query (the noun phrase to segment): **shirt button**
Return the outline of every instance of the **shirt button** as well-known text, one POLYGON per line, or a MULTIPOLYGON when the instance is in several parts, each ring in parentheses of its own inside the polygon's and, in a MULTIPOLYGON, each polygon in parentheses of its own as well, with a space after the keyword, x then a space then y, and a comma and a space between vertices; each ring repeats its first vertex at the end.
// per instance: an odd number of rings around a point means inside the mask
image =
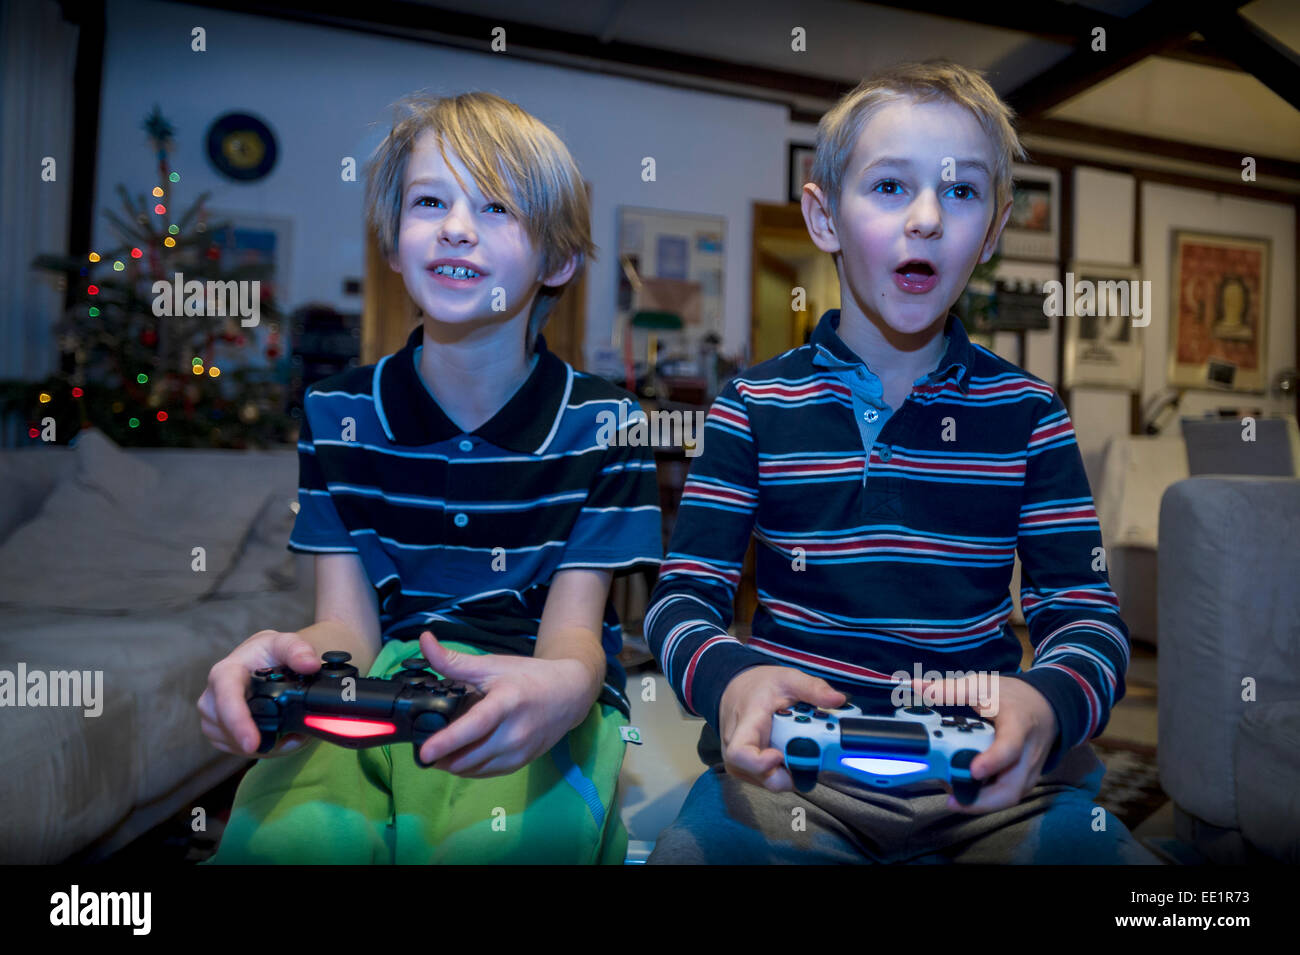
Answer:
POLYGON ((863 419, 870 423, 874 422, 878 419, 880 415, 878 411, 874 409, 871 409, 863 413, 863 419))
POLYGON ((865 379, 865 373, 863 369, 859 368, 856 371, 856 376, 860 379, 865 379))
POLYGON ((892 449, 888 446, 884 446, 879 449, 878 455, 881 460, 886 462, 889 461, 892 456, 892 449))
POLYGON ((463 452, 470 452, 473 448, 473 443, 468 439, 464 439, 459 442, 458 448, 463 452))
POLYGON ((463 528, 468 524, 469 520, 468 516, 464 512, 458 513, 454 516, 453 521, 456 527, 463 528))

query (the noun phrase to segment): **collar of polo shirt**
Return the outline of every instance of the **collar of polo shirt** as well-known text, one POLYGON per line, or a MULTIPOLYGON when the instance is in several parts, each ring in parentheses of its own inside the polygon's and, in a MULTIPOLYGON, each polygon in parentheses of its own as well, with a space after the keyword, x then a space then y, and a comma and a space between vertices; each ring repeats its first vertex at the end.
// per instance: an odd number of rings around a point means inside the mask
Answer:
MULTIPOLYGON (((963 394, 968 393, 970 381, 971 344, 962 324, 955 314, 950 312, 946 319, 944 333, 947 337, 947 346, 938 366, 931 376, 934 380, 955 374, 958 385, 963 394)), ((821 367, 837 367, 862 364, 862 359, 853 352, 837 334, 840 317, 840 309, 830 309, 822 316, 811 337, 811 343, 814 347, 813 363, 821 367)))
MULTIPOLYGON (((416 350, 423 343, 423 325, 416 325, 402 350, 379 360, 374 374, 373 393, 375 409, 388 439, 397 445, 416 446, 434 444, 457 437, 464 432, 442 411, 416 370, 416 350)), ((540 454, 549 443, 567 396, 570 384, 569 371, 564 362, 548 350, 543 336, 538 334, 535 348, 539 360, 523 384, 495 415, 472 434, 495 446, 519 453, 540 454)))

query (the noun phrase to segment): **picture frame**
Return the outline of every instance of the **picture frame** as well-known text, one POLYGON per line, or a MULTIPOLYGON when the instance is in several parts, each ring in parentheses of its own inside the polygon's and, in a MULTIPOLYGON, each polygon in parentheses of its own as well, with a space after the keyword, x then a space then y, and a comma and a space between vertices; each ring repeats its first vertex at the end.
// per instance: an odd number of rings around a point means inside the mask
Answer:
POLYGON ((688 360, 698 355, 702 342, 711 334, 721 338, 723 332, 727 219, 722 215, 622 206, 617 208, 616 235, 618 250, 613 267, 617 269, 615 292, 615 318, 611 328, 610 345, 623 355, 628 367, 652 353, 658 358, 678 357, 688 360), (637 315, 671 316, 676 325, 655 329, 634 327, 637 315))
POLYGON ((1195 230, 1171 229, 1171 304, 1168 378, 1170 386, 1264 394, 1267 382, 1266 361, 1271 271, 1271 242, 1270 238, 1211 233, 1195 230))
POLYGON ((266 270, 266 277, 261 280, 264 293, 269 292, 271 299, 282 305, 288 300, 285 290, 290 272, 290 256, 293 228, 293 219, 249 213, 213 209, 207 211, 205 218, 211 243, 217 247, 217 255, 223 268, 256 267, 266 270))
MULTIPOLYGON (((282 313, 290 300, 287 290, 293 230, 293 219, 211 208, 205 215, 205 228, 223 272, 238 277, 241 269, 259 281, 263 301, 273 303, 282 313)), ((264 313, 258 326, 240 329, 241 335, 253 339, 256 348, 233 351, 218 345, 218 353, 229 367, 260 368, 283 380, 288 381, 287 362, 274 362, 264 356, 266 348, 276 340, 283 341, 288 337, 282 316, 277 319, 264 313)))
POLYGON ((1060 245, 1060 173, 1056 168, 1013 164, 1014 180, 1011 215, 1000 239, 999 250, 1005 258, 1035 261, 1058 261, 1060 245))
POLYGON ((1064 328, 1064 388, 1080 387, 1113 388, 1140 394, 1143 380, 1143 329, 1133 324, 1132 311, 1120 296, 1126 294, 1112 283, 1141 282, 1141 269, 1137 267, 1074 261, 1067 270, 1073 277, 1073 287, 1088 281, 1096 291, 1094 315, 1078 315, 1071 306, 1062 317, 1064 328))
POLYGON ((788 144, 787 167, 787 179, 788 201, 797 203, 801 201, 803 185, 810 180, 812 162, 815 156, 815 145, 807 143, 791 142, 788 144))

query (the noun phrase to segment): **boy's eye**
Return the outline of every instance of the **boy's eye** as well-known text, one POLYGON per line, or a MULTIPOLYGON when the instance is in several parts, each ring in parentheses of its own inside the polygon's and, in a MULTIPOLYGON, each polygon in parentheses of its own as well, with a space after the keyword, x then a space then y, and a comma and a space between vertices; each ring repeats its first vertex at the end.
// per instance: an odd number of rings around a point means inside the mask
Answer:
POLYGON ((414 206, 419 206, 426 202, 435 203, 439 205, 444 205, 441 199, 430 196, 421 196, 416 199, 414 206))
POLYGON ((893 187, 882 194, 893 195, 899 194, 894 189, 901 190, 901 184, 895 180, 883 180, 874 186, 872 191, 880 191, 884 187, 893 187))
POLYGON ((498 212, 503 214, 507 213, 507 210, 501 203, 493 202, 485 206, 485 210, 493 212, 498 212))
POLYGON ((959 184, 953 187, 953 192, 955 193, 959 190, 964 190, 966 194, 957 196, 960 199, 973 199, 978 197, 978 194, 974 188, 968 184, 959 184))

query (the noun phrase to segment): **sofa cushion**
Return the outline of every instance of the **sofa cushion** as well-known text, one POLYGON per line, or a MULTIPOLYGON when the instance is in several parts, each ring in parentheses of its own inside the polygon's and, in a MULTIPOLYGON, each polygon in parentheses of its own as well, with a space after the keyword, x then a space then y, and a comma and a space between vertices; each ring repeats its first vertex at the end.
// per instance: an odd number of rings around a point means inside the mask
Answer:
POLYGON ((61 446, 37 447, 0 450, 0 487, 5 490, 0 496, 0 542, 6 539, 10 533, 37 514, 45 498, 63 476, 75 470, 76 453, 73 449, 61 446))
POLYGON ((117 506, 139 516, 146 513, 159 484, 160 476, 158 469, 135 455, 123 450, 98 429, 91 428, 81 432, 71 443, 77 455, 76 481, 83 486, 101 493, 117 506))
MULTIPOLYGON (((128 814, 133 804, 139 770, 137 703, 128 689, 105 672, 98 714, 87 716, 85 708, 53 705, 4 708, 4 750, 0 760, 0 832, 0 864, 43 864, 57 862, 94 839, 128 814)), ((0 645, 0 669, 17 676, 21 661, 28 672, 58 670, 95 670, 98 666, 75 655, 68 658, 44 657, 12 645, 0 645)))
POLYGON ((57 484, 34 519, 16 529, 0 547, 0 607, 62 610, 75 613, 123 613, 181 609, 210 594, 232 566, 256 518, 272 493, 265 464, 282 462, 275 452, 176 452, 164 468, 142 462, 123 462, 113 450, 89 436, 82 437, 85 467, 57 484), (195 547, 204 549, 204 570, 193 570, 195 547))
POLYGON ((1239 721, 1235 759, 1237 783, 1237 810, 1243 836, 1256 847, 1282 862, 1292 864, 1300 863, 1300 700, 1267 703, 1256 702, 1250 705, 1239 721))

